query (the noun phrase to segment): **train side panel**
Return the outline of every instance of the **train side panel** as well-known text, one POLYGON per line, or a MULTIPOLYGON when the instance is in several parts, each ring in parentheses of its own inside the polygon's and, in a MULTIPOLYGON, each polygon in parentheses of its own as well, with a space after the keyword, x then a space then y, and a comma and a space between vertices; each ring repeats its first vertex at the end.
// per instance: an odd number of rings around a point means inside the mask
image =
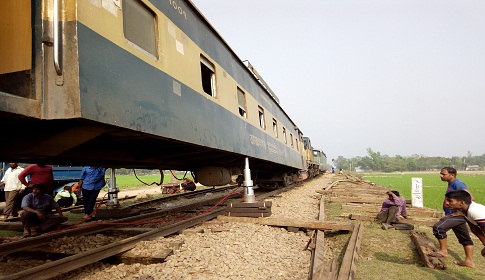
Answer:
MULTIPOLYGON (((238 83, 217 62, 186 36, 163 14, 156 14, 159 25, 160 38, 166 38, 166 42, 161 42, 160 62, 136 47, 124 37, 121 31, 113 31, 113 26, 122 28, 122 23, 116 24, 120 17, 112 16, 113 23, 105 25, 93 22, 90 28, 81 21, 100 17, 92 17, 92 9, 83 9, 90 14, 83 17, 80 7, 80 22, 78 26, 80 75, 83 117, 148 133, 218 149, 255 156, 297 167, 294 162, 300 162, 297 152, 271 136, 268 124, 265 130, 253 124, 260 122, 256 113, 248 114, 248 120, 243 119, 234 113, 237 107, 236 98, 238 83), (203 92, 200 77, 200 59, 202 55, 213 62, 216 70, 217 85, 215 98, 203 92), (232 92, 218 90, 232 87, 232 92), (104 26, 110 26, 109 30, 98 29, 104 26), (116 109, 123 107, 128 108, 122 111, 116 109), (112 42, 120 42, 119 46, 112 42), (122 38, 111 38, 118 36, 122 38)), ((280 107, 266 100, 272 107, 264 107, 266 122, 273 117, 272 111, 277 111, 281 117, 280 107)), ((223 44, 215 40, 207 49, 216 50, 221 53, 227 52, 223 44)), ((177 19, 181 15, 167 2, 156 2, 169 11, 175 10, 177 19)), ((260 103, 253 99, 253 95, 247 94, 248 108, 260 103)), ((286 117, 280 122, 288 127, 293 126, 286 117)), ((193 16, 194 26, 202 26, 197 17, 193 16)), ((200 38, 200 34, 208 34, 208 30, 195 32, 200 38)), ((237 69, 249 76, 246 69, 237 69)), ((184 11, 191 12, 185 6, 184 11)), ((92 5, 89 1, 84 5, 92 5)))
POLYGON ((31 90, 26 97, 0 87, 1 114, 8 117, 0 120, 0 124, 18 133, 18 139, 13 140, 18 149, 0 150, 6 159, 47 159, 54 163, 84 164, 88 163, 127 167, 193 170, 208 165, 240 165, 246 155, 253 159, 256 170, 286 172, 302 169, 304 165, 302 145, 298 128, 235 54, 188 1, 141 1, 137 0, 109 1, 68 0, 61 1, 59 25, 62 32, 61 43, 57 45, 60 51, 60 70, 53 65, 55 47, 43 34, 52 35, 53 7, 49 0, 32 6, 33 22, 32 51, 34 55, 31 71, 31 90), (138 7, 130 13, 141 11, 143 21, 131 21, 124 13, 132 6, 138 7), (150 38, 137 38, 135 30, 154 31, 154 45, 150 45, 150 38), (208 86, 203 76, 212 70, 214 75, 214 83, 208 86), (244 98, 242 114, 240 92, 244 98), (29 145, 33 140, 40 145, 29 145))

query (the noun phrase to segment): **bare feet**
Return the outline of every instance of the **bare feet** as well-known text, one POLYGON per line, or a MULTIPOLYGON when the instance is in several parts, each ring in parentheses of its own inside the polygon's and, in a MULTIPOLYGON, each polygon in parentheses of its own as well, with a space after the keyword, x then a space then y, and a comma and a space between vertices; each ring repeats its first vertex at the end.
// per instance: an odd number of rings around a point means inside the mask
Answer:
POLYGON ((446 250, 445 252, 441 251, 435 251, 437 252, 432 252, 428 254, 430 256, 440 258, 444 258, 448 257, 448 253, 446 250))
POLYGON ((394 228, 391 224, 383 223, 382 222, 382 227, 380 227, 384 230, 387 230, 393 228, 394 228))
POLYGON ((457 265, 471 268, 475 268, 475 266, 474 262, 470 261, 466 261, 460 262, 455 261, 454 263, 457 265))

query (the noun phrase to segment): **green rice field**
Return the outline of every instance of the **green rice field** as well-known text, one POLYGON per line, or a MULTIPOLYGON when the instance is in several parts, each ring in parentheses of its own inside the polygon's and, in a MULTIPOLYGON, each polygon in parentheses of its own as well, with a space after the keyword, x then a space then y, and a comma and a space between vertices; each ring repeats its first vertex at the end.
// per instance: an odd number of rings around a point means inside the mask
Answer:
MULTIPOLYGON (((119 189, 133 189, 142 187, 146 186, 145 184, 151 185, 160 184, 160 175, 138 175, 138 179, 133 175, 116 175, 116 184, 119 189)), ((165 175, 163 180, 163 184, 171 183, 172 177, 167 175, 165 175)), ((188 175, 187 174, 186 178, 192 179, 192 176, 188 175)), ((109 182, 109 176, 107 176, 105 181, 109 182)), ((182 178, 184 175, 177 175, 177 177, 182 178)), ((179 183, 181 182, 176 181, 179 183)))
MULTIPOLYGON (((424 206, 434 209, 442 210, 442 205, 447 187, 447 182, 440 181, 439 170, 435 173, 412 173, 414 174, 400 173, 372 174, 364 174, 362 178, 387 188, 398 191, 407 199, 411 199, 411 178, 422 178, 423 188, 424 206)), ((469 173, 458 173, 457 178, 460 179, 464 182, 475 197, 476 202, 483 204, 485 204, 485 174, 469 173)))
MULTIPOLYGON (((116 184, 118 188, 123 189, 127 189, 145 186, 142 182, 141 182, 133 175, 116 175, 116 184)), ((147 184, 151 184, 155 182, 160 184, 160 175, 141 175, 137 177, 142 181, 147 184)), ((171 178, 168 176, 164 176, 163 184, 164 183, 170 183, 171 178)), ((109 182, 109 176, 105 179, 109 182)))

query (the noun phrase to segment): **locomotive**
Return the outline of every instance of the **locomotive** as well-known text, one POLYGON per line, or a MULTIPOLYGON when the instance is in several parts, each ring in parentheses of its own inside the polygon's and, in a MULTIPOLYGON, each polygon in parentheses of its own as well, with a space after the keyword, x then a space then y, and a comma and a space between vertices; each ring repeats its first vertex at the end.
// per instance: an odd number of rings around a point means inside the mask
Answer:
MULTIPOLYGON (((286 185, 296 180, 301 169, 313 175, 325 169, 324 165, 312 163, 314 150, 308 140, 308 145, 304 144, 303 133, 282 108, 278 98, 250 63, 242 61, 205 18, 192 2, 186 0, 56 0, 49 1, 3 0, 0 4, 0 42, 0 123, 8 144, 0 147, 2 161, 27 162, 39 161, 63 165, 90 165, 111 167, 183 170, 193 171, 201 185, 226 185, 234 175, 241 174, 245 158, 249 158, 255 184, 286 185)), ((323 162, 324 153, 319 149, 319 160, 323 162)))

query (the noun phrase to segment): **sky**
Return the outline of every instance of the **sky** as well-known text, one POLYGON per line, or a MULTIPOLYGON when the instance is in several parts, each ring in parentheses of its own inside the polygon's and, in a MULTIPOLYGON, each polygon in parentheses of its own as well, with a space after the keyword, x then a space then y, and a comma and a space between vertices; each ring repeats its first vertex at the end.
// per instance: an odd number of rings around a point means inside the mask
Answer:
POLYGON ((315 0, 248 0, 240 1, 218 0, 191 0, 242 60, 249 60, 280 100, 280 104, 305 135, 310 137, 313 146, 325 151, 328 158, 366 156, 368 148, 383 155, 415 155, 448 157, 485 154, 485 0, 315 0))

